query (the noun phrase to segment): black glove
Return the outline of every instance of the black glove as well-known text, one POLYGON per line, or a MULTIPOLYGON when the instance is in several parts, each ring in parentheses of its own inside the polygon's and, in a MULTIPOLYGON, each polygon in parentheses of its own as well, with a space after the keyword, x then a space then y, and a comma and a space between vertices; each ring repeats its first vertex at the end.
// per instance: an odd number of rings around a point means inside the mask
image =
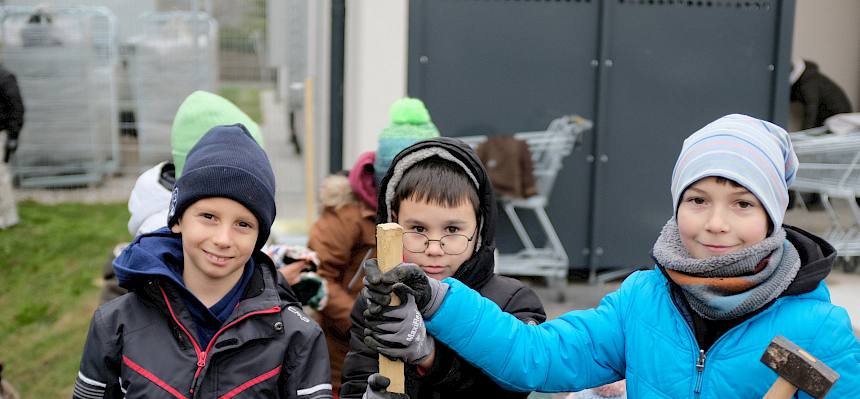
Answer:
POLYGON ((433 338, 427 335, 422 316, 418 310, 413 296, 408 294, 406 286, 398 286, 395 291, 400 300, 400 306, 383 306, 381 313, 375 314, 365 309, 364 316, 367 326, 364 330, 364 343, 372 349, 391 358, 402 360, 409 364, 417 364, 435 351, 435 342, 433 338))
POLYGON ((380 270, 376 259, 368 259, 363 264, 365 275, 365 291, 363 295, 368 299, 368 310, 372 313, 380 314, 383 306, 389 305, 391 293, 396 289, 405 289, 405 292, 414 297, 416 305, 425 319, 429 319, 435 312, 441 304, 448 289, 448 285, 428 277, 421 268, 414 264, 401 264, 384 274, 380 270))
POLYGON ((8 138, 5 144, 5 148, 4 163, 8 163, 13 153, 17 150, 18 146, 18 140, 16 139, 8 138))
POLYGON ((362 399, 409 399, 409 396, 405 394, 392 393, 387 391, 386 390, 390 383, 389 379, 378 373, 368 376, 368 385, 362 399))

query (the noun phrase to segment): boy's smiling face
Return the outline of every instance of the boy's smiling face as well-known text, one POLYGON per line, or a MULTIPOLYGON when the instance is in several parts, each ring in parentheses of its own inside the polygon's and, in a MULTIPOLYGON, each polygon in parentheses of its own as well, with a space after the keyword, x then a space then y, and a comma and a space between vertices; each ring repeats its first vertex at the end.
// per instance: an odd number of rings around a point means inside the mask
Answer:
POLYGON ((697 259, 703 259, 732 252, 749 247, 763 240, 768 234, 768 217, 765 209, 755 195, 742 186, 738 186, 729 180, 719 180, 715 177, 706 177, 689 186, 681 197, 678 209, 677 219, 681 241, 689 253, 697 259))
POLYGON ((242 275, 244 267, 254 250, 259 231, 256 218, 253 213, 241 204, 231 199, 215 197, 198 200, 186 209, 181 218, 171 229, 174 233, 181 233, 184 259, 183 277, 188 285, 191 278, 199 283, 235 284, 242 275))
MULTIPOLYGON (((406 262, 419 265, 429 277, 439 280, 452 276, 464 262, 468 260, 474 253, 477 224, 475 211, 470 201, 465 199, 456 206, 448 207, 423 201, 417 201, 411 198, 401 200, 396 218, 406 233, 421 233, 425 235, 431 240, 440 240, 443 236, 456 234, 471 238, 467 243, 465 249, 462 253, 451 255, 445 253, 439 241, 431 241, 424 251, 419 253, 408 251, 404 243, 404 257, 406 262)), ((453 248, 449 245, 448 252, 457 252, 462 248, 453 248)), ((408 235, 404 235, 404 241, 409 239, 408 235)), ((463 239, 459 237, 452 241, 463 239)))

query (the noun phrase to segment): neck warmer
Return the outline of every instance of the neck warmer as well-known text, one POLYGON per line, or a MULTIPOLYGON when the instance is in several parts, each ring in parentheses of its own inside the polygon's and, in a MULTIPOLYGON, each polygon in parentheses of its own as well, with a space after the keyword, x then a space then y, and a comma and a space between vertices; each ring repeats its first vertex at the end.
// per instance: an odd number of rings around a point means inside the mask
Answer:
POLYGON ((652 255, 658 264, 664 268, 672 281, 680 286, 692 309, 704 318, 712 320, 731 320, 759 309, 778 297, 790 284, 796 276, 801 264, 797 250, 786 238, 786 232, 781 226, 768 237, 752 246, 726 254, 703 259, 697 259, 691 256, 682 244, 675 219, 670 219, 664 227, 653 248, 652 255))

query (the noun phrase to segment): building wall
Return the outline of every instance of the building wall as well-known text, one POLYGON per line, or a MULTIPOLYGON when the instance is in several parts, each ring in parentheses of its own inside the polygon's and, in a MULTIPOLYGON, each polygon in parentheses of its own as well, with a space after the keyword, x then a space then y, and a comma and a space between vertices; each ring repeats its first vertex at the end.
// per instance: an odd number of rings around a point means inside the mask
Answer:
POLYGON ((388 110, 391 103, 397 99, 406 95, 408 26, 408 0, 351 0, 346 2, 344 102, 344 154, 343 167, 348 169, 362 152, 376 149, 378 133, 388 124, 388 110))

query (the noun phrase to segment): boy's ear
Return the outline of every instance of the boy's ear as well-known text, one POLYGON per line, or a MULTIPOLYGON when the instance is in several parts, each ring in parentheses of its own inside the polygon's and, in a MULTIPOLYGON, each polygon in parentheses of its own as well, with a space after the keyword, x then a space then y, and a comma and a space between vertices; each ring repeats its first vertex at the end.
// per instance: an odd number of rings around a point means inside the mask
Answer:
POLYGON ((170 228, 173 233, 177 233, 177 234, 181 233, 180 222, 181 221, 177 221, 177 223, 175 224, 170 228))

